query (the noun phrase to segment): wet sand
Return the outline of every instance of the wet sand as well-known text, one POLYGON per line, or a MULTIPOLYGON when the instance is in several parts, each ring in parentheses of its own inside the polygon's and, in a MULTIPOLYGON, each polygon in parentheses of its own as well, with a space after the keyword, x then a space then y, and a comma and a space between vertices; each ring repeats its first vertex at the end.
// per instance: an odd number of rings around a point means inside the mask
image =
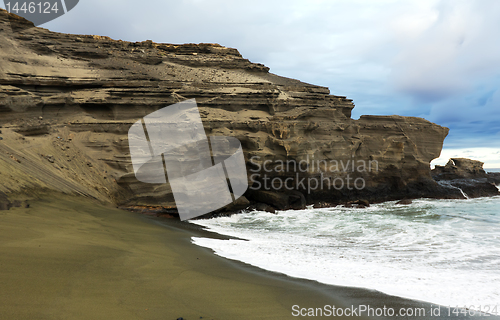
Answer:
POLYGON ((81 198, 65 196, 54 196, 31 202, 31 208, 14 208, 0 213, 0 319, 175 319, 182 317, 187 320, 201 319, 298 319, 292 315, 294 305, 306 308, 321 308, 326 305, 341 307, 364 304, 374 307, 424 307, 429 309, 430 305, 389 296, 372 291, 323 285, 312 281, 295 279, 215 256, 211 251, 191 244, 190 236, 212 235, 186 223, 164 219, 153 219, 81 198))

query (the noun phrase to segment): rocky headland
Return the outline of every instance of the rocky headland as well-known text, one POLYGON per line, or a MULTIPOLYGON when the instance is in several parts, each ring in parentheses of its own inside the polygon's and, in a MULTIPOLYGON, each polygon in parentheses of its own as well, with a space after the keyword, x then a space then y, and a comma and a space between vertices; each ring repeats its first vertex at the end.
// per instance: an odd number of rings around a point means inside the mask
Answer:
MULTIPOLYGON (((247 166, 250 187, 244 197, 224 210, 235 210, 251 206, 268 210, 305 207, 305 205, 327 206, 349 203, 360 206, 373 202, 424 197, 439 198, 464 198, 457 182, 439 183, 432 179, 447 180, 444 170, 431 173, 430 162, 439 157, 448 129, 421 118, 396 116, 362 116, 359 120, 351 119, 352 100, 330 93, 329 89, 272 74, 266 66, 246 60, 237 50, 216 44, 163 44, 150 41, 132 42, 111 39, 103 36, 62 34, 31 26, 31 22, 0 9, 0 201, 5 209, 45 192, 58 192, 81 195, 135 210, 147 209, 156 213, 175 213, 175 202, 169 184, 148 184, 136 180, 132 166, 127 137, 128 130, 137 120, 163 107, 188 99, 196 99, 207 136, 232 136, 241 141, 247 166)), ((493 194, 491 180, 480 182, 493 194)), ((469 197, 485 195, 466 190, 460 186, 469 197)))
POLYGON ((483 168, 484 163, 479 161, 465 158, 451 158, 445 166, 435 166, 431 173, 433 178, 441 185, 447 187, 461 189, 463 198, 472 198, 498 195, 498 188, 495 186, 500 184, 500 173, 487 173, 483 168))

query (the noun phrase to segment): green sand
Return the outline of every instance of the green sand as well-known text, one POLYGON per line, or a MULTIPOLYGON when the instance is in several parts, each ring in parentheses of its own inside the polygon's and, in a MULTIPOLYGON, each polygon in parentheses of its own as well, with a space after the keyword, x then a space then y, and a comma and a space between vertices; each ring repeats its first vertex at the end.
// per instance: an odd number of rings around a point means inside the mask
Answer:
POLYGON ((180 317, 187 319, 291 319, 292 304, 313 305, 334 303, 329 295, 305 285, 270 275, 252 273, 235 267, 236 263, 215 256, 208 250, 190 244, 190 231, 156 225, 140 215, 101 205, 81 198, 61 197, 55 199, 33 202, 30 208, 14 208, 8 211, 0 211, 0 319, 176 319, 180 317))
POLYGON ((364 304, 376 307, 424 307, 429 308, 429 304, 389 296, 373 291, 324 285, 313 281, 292 278, 219 257, 210 250, 191 244, 191 236, 216 236, 191 224, 172 219, 155 219, 121 210, 79 197, 55 195, 31 203, 31 208, 13 208, 7 211, 0 211, 0 319, 175 319, 182 317, 187 320, 202 319, 298 319, 292 316, 292 306, 320 308, 326 305, 341 307, 364 304))

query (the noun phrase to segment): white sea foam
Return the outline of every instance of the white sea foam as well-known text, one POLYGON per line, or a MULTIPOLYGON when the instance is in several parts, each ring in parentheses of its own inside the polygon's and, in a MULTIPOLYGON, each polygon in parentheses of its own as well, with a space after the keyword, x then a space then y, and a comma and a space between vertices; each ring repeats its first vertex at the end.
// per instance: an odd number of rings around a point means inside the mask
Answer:
POLYGON ((442 186, 453 189, 459 190, 464 198, 467 199, 469 199, 469 196, 460 188, 453 185, 448 181, 443 180, 441 181, 436 182, 442 186))
POLYGON ((397 206, 393 202, 373 206, 364 209, 331 208, 280 212, 276 215, 264 212, 253 212, 207 220, 192 221, 215 232, 249 240, 222 240, 192 237, 195 244, 213 249, 218 255, 295 277, 310 279, 328 284, 375 289, 385 293, 444 305, 461 306, 497 305, 500 300, 500 215, 498 211, 500 197, 469 200, 419 200, 408 206, 397 206))

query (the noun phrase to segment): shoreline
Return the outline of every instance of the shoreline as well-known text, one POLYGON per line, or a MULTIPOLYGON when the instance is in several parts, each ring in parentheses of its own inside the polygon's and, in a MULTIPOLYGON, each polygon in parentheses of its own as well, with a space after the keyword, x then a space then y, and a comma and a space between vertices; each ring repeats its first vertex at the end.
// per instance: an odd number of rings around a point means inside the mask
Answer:
MULTIPOLYGON (((376 308, 431 308, 431 304, 390 296, 371 290, 324 285, 318 282, 290 277, 217 256, 212 250, 194 245, 190 236, 221 237, 188 223, 167 219, 160 219, 132 213, 80 197, 54 195, 30 202, 30 208, 13 208, 7 211, 0 211, 0 277, 3 289, 0 293, 0 317, 7 319, 24 319, 32 317, 39 319, 178 319, 260 319, 293 319, 292 313, 294 304, 303 308, 320 308, 327 305, 347 308, 363 304, 376 308)), ((415 319, 428 319, 423 316, 415 319)))
MULTIPOLYGON (((400 308, 424 308, 428 311, 432 309, 435 311, 438 305, 427 302, 386 294, 376 290, 366 288, 354 287, 349 287, 327 284, 312 280, 290 276, 283 273, 271 271, 236 260, 217 255, 209 248, 196 245, 191 243, 196 248, 206 251, 214 258, 219 260, 233 268, 239 269, 243 271, 261 276, 269 277, 290 283, 307 286, 310 289, 315 291, 319 290, 339 301, 346 301, 350 308, 351 304, 355 306, 366 305, 381 309, 385 306, 397 310, 400 308)), ((158 217, 144 215, 145 218, 170 229, 176 229, 187 233, 189 237, 193 236, 227 240, 239 238, 230 236, 207 230, 205 227, 172 218, 158 217)), ((453 314, 453 308, 451 308, 451 316, 447 317, 448 309, 446 306, 440 306, 440 310, 441 316, 433 315, 432 319, 477 319, 480 317, 471 317, 453 314)), ((410 318, 423 319, 427 319, 431 316, 428 314, 422 317, 414 316, 410 318)), ((500 318, 493 315, 487 315, 488 319, 500 319, 500 318)), ((318 303, 310 306, 316 308, 322 306, 318 303)), ((375 317, 378 319, 383 319, 386 317, 375 317)), ((289 318, 297 318, 293 316, 289 318)))
MULTIPOLYGON (((483 217, 489 217, 500 196, 463 200, 446 200, 424 199, 408 206, 396 205, 395 201, 389 204, 369 209, 341 208, 337 210, 293 210, 275 215, 263 212, 248 212, 239 217, 199 221, 201 225, 215 232, 247 239, 251 242, 234 242, 206 240, 202 238, 195 238, 195 244, 212 249, 220 256, 245 262, 263 269, 284 273, 288 276, 314 280, 328 285, 353 287, 379 291, 388 295, 445 306, 475 306, 488 304, 493 306, 497 304, 495 285, 498 279, 492 272, 490 277, 479 265, 462 270, 459 266, 465 263, 454 253, 468 252, 459 240, 468 238, 466 234, 450 246, 457 250, 444 252, 433 246, 433 243, 450 243, 450 238, 439 233, 440 228, 451 225, 447 221, 453 221, 454 227, 450 233, 457 234, 459 230, 474 230, 475 214, 479 214, 476 220, 483 224, 483 217), (397 242, 390 241, 391 235, 413 245, 399 247, 397 242), (351 231, 365 234, 365 227, 370 238, 361 235, 358 241, 349 236, 351 231), (424 231, 429 229, 436 230, 436 234, 424 231), (420 264, 425 259, 435 262, 420 264), (384 226, 393 231, 384 232, 384 226), (430 224, 429 228, 417 227, 430 224), (480 208, 475 213, 471 208, 480 208), (435 235, 426 237, 424 233, 435 235), (362 218, 371 216, 375 218, 362 218)), ((496 248, 487 250, 494 242, 485 242, 483 248, 475 246, 496 257, 496 248)), ((465 261, 481 261, 481 255, 473 257, 471 253, 465 261)), ((494 236, 496 229, 492 229, 484 237, 494 236)), ((478 243, 482 238, 475 235, 473 243, 478 243)), ((475 252, 472 246, 469 252, 475 252)), ((448 229, 444 227, 445 235, 448 229)))

